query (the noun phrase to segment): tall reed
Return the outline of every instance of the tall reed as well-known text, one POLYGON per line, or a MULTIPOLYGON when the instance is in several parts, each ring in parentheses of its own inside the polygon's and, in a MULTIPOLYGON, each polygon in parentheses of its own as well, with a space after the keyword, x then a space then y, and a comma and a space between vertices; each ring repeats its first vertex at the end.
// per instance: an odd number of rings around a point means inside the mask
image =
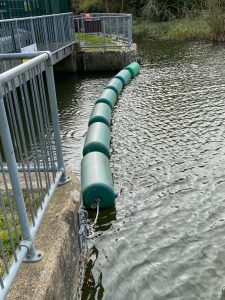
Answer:
POLYGON ((204 18, 205 20, 208 24, 211 30, 212 38, 212 40, 221 42, 225 42, 225 18, 224 1, 222 0, 207 0, 207 3, 208 9, 205 14, 204 18))

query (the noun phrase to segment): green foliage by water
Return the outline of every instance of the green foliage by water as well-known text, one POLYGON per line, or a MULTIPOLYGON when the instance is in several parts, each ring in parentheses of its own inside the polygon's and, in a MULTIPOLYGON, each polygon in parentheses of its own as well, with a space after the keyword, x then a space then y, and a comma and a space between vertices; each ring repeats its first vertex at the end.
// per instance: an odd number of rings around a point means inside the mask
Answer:
POLYGON ((182 19, 164 22, 153 22, 146 20, 135 20, 133 28, 135 33, 143 32, 148 35, 157 37, 161 39, 187 40, 209 40, 211 33, 210 28, 206 22, 199 18, 197 19, 182 19))
POLYGON ((224 42, 225 40, 225 2, 220 0, 207 0, 207 4, 208 10, 206 13, 204 18, 207 23, 211 29, 212 35, 212 39, 217 41, 224 42))
POLYGON ((115 46, 117 45, 115 40, 113 38, 105 36, 105 37, 101 35, 93 34, 84 33, 80 33, 79 36, 79 38, 82 44, 84 44, 86 46, 99 46, 110 45, 115 46))
MULTIPOLYGON (((15 249, 17 249, 19 243, 18 238, 20 241, 22 237, 22 233, 20 225, 18 215, 16 212, 16 207, 14 198, 12 193, 11 196, 11 201, 7 196, 3 194, 2 195, 6 211, 6 217, 2 209, 0 209, 0 236, 2 244, 4 248, 5 255, 6 261, 10 264, 13 258, 13 250, 9 236, 6 221, 7 218, 11 233, 14 246, 15 249), (13 216, 12 213, 10 213, 13 212, 13 216), (11 205, 11 210, 10 208, 11 205)), ((37 191, 34 191, 33 196, 33 203, 35 207, 40 207, 40 203, 39 194, 37 191)), ((28 208, 30 204, 30 194, 28 190, 23 190, 23 194, 26 207, 28 208)), ((0 276, 3 276, 5 272, 5 269, 2 256, 0 258, 0 276)), ((27 209, 28 219, 31 225, 32 221, 31 210, 27 209)), ((44 188, 43 190, 44 194, 46 192, 44 188)))
POLYGON ((208 40, 225 41, 225 0, 139 0, 87 0, 83 0, 79 10, 93 12, 99 11, 104 12, 123 12, 132 13, 137 17, 141 17, 145 21, 141 21, 140 24, 135 23, 135 31, 141 30, 141 27, 150 34, 155 34, 160 37, 165 38, 188 40, 208 40))

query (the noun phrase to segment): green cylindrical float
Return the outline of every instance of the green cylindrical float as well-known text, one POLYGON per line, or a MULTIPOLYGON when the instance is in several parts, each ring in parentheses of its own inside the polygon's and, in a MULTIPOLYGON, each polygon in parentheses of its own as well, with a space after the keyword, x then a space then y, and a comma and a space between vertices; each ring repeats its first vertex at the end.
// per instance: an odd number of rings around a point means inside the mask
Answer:
POLYGON ((98 200, 99 200, 99 207, 104 208, 108 207, 114 204, 116 196, 115 192, 114 192, 112 176, 108 158, 103 154, 99 152, 91 152, 87 154, 87 155, 83 157, 81 164, 81 188, 84 206, 88 208, 95 208, 98 200))
POLYGON ((112 113, 110 106, 105 103, 99 103, 95 105, 92 112, 88 125, 89 126, 94 123, 97 122, 101 122, 107 125, 108 126, 110 126, 111 118, 111 111, 112 113))
POLYGON ((121 80, 117 78, 113 78, 108 84, 105 88, 106 89, 110 89, 116 92, 117 96, 120 94, 123 88, 123 84, 121 80))
POLYGON ((117 100, 117 94, 114 90, 110 89, 105 89, 101 95, 96 101, 95 104, 100 103, 105 103, 109 105, 112 110, 117 100))
POLYGON ((122 81, 123 85, 124 85, 128 84, 131 79, 131 74, 128 70, 124 69, 122 70, 114 77, 120 79, 122 81))
POLYGON ((125 69, 129 71, 131 74, 132 78, 134 78, 140 71, 140 65, 136 62, 132 62, 134 63, 129 64, 125 69))
POLYGON ((89 127, 85 142, 83 149, 83 156, 91 152, 100 152, 104 154, 109 158, 110 156, 110 131, 109 127, 105 124, 101 122, 96 122, 89 126, 89 127))

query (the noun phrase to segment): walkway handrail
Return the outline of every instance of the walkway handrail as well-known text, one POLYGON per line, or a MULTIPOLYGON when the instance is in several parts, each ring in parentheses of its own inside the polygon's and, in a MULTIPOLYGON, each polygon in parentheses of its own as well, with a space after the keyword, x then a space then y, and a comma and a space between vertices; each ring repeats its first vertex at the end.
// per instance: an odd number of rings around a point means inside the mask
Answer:
POLYGON ((74 14, 70 12, 68 13, 53 14, 43 15, 35 16, 23 17, 19 17, 11 19, 4 19, 0 20, 0 24, 2 22, 7 22, 7 21, 11 22, 12 20, 19 21, 17 20, 28 19, 33 19, 42 18, 54 16, 70 15, 72 15, 74 14))
MULTIPOLYGON (((0 74, 0 202, 2 210, 0 229, 0 251, 1 255, 0 274, 5 273, 4 277, 0 277, 0 299, 4 299, 23 261, 32 262, 38 261, 42 258, 43 254, 35 249, 33 241, 45 212, 57 186, 66 183, 65 168, 62 153, 56 95, 53 70, 53 60, 50 52, 39 54, 35 53, 25 54, 9 54, 8 59, 30 59, 30 60, 12 69, 0 74)), ((0 59, 7 59, 7 55, 0 55, 0 59)))

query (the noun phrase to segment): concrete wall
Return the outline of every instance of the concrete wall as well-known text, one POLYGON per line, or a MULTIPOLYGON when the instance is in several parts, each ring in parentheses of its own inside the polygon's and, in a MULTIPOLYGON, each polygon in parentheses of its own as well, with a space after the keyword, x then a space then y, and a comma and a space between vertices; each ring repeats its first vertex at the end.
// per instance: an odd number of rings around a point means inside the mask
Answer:
POLYGON ((16 279, 7 298, 9 300, 68 300, 72 300, 76 294, 78 285, 78 281, 80 254, 78 239, 78 230, 77 213, 80 201, 80 185, 78 179, 71 174, 68 175, 72 178, 72 181, 64 186, 58 187, 45 215, 35 241, 36 248, 44 252, 44 256, 43 260, 37 263, 29 264, 23 264, 21 269, 17 275, 16 279))
POLYGON ((89 71, 87 72, 96 71, 118 71, 122 69, 132 62, 137 60, 137 48, 136 44, 132 44, 129 48, 124 47, 124 48, 117 50, 109 49, 105 51, 100 49, 87 49, 82 51, 77 48, 74 53, 70 56, 59 63, 55 65, 54 70, 61 72, 66 72, 89 71))

